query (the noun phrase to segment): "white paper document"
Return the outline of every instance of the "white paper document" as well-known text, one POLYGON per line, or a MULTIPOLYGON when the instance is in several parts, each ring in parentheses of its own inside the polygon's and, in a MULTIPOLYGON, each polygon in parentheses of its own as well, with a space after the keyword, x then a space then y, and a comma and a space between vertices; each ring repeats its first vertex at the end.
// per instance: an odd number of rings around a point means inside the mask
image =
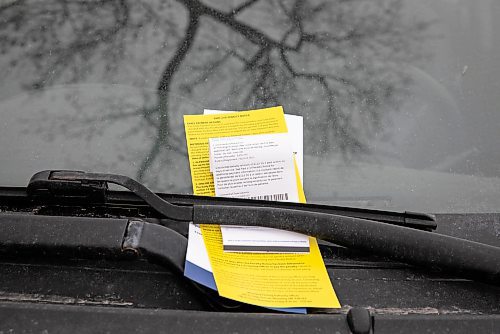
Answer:
POLYGON ((297 167, 298 168, 301 182, 303 185, 303 122, 303 117, 301 116, 285 114, 285 120, 287 125, 290 141, 291 147, 296 159, 297 167))
MULTIPOLYGON (((213 175, 216 196, 265 200, 295 202, 299 202, 296 176, 293 161, 294 155, 301 180, 303 180, 303 117, 293 115, 284 115, 289 133, 233 137, 213 138, 209 139, 209 154, 210 170, 213 175)), ((224 251, 255 252, 291 252, 296 253, 309 252, 309 240, 307 236, 296 233, 268 228, 255 227, 221 226, 224 251)), ((231 111, 210 110, 205 109, 204 114, 229 113, 231 111)))
POLYGON ((231 252, 256 252, 260 253, 273 252, 300 253, 305 253, 309 252, 309 238, 305 235, 293 232, 261 227, 251 227, 229 226, 221 226, 223 242, 223 250, 231 252))
POLYGON ((288 134, 284 133, 270 134, 234 137, 213 138, 209 139, 209 146, 216 196, 265 200, 299 202, 297 185, 289 138, 288 134))
POLYGON ((212 272, 212 270, 206 249, 204 243, 203 238, 200 227, 190 222, 189 227, 188 240, 189 240, 186 253, 186 260, 195 265, 207 271, 212 272))
MULTIPOLYGON (((288 130, 290 142, 291 149, 293 154, 295 154, 298 169, 301 181, 303 184, 303 117, 296 115, 285 114, 284 116, 288 130)), ((236 111, 228 111, 218 110, 204 109, 204 114, 219 114, 235 112, 236 111)), ((212 169, 209 170, 212 171, 212 169)))

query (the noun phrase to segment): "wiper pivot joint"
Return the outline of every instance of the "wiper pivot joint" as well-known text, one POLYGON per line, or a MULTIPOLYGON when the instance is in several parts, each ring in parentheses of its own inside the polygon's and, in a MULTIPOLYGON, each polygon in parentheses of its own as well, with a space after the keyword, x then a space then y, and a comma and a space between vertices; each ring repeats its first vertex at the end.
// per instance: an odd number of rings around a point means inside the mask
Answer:
POLYGON ((126 188, 141 198, 154 209, 166 217, 174 220, 183 221, 192 221, 193 210, 191 206, 181 206, 172 204, 164 200, 140 183, 126 176, 112 174, 96 173, 88 173, 80 171, 71 171, 58 170, 54 171, 44 171, 34 174, 27 187, 28 195, 33 198, 47 195, 58 198, 63 197, 67 199, 86 197, 89 201, 98 197, 104 202, 109 183, 117 184, 126 188))

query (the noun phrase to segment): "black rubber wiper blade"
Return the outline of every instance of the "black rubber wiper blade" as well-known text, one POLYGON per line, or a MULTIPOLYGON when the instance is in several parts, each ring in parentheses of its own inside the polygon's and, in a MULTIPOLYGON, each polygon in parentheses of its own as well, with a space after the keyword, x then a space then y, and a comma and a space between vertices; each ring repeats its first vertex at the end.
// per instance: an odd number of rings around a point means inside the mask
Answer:
POLYGON ((500 248, 480 243, 431 232, 362 219, 329 214, 269 208, 235 207, 203 205, 194 207, 193 222, 208 224, 229 224, 249 226, 260 226, 288 230, 313 236, 333 242, 339 245, 367 252, 369 254, 385 256, 399 261, 422 267, 426 267, 476 280, 500 285, 500 248))
MULTIPOLYGON (((141 184, 125 176, 67 171, 53 171, 48 176, 55 182, 112 182, 123 186, 134 192, 156 210, 167 218, 179 221, 190 221, 201 224, 225 224, 249 226, 261 226, 293 231, 302 233, 333 242, 339 245, 368 252, 375 255, 380 255, 411 264, 431 268, 477 280, 500 285, 500 248, 480 243, 416 229, 394 225, 372 220, 339 215, 283 208, 248 206, 206 205, 178 206, 164 200, 141 184)), ((33 192, 41 188, 30 182, 33 192)))
MULTIPOLYGON (((37 172, 31 179, 27 188, 31 199, 35 199, 42 204, 52 202, 57 205, 70 203, 78 205, 87 204, 96 204, 115 203, 124 204, 135 203, 142 198, 146 203, 164 216, 170 219, 185 221, 187 216, 191 214, 188 209, 170 206, 169 200, 176 202, 185 202, 188 207, 198 203, 243 206, 262 206, 267 207, 271 205, 269 201, 235 199, 236 198, 219 198, 200 196, 176 195, 170 196, 163 194, 157 195, 136 181, 127 177, 112 174, 87 173, 80 171, 49 171, 37 172), (107 183, 113 183, 121 185, 129 189, 130 193, 108 191, 107 183), (164 200, 167 204, 161 203, 157 197, 164 200)), ((430 214, 405 211, 401 212, 316 204, 305 204, 286 202, 272 202, 273 207, 319 212, 372 220, 430 231, 437 229, 435 217, 430 214)))

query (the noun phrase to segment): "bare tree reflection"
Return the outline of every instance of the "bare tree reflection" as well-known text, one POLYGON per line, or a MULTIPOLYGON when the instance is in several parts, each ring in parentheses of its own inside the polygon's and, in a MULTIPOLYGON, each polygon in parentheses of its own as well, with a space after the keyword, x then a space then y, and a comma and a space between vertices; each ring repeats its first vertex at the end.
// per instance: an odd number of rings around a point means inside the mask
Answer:
POLYGON ((404 66, 419 57, 418 47, 425 34, 428 23, 405 21, 401 0, 272 0, 220 1, 180 0, 172 1, 122 0, 18 0, 6 2, 0 6, 0 52, 9 57, 11 70, 18 68, 32 69, 35 74, 29 82, 25 82, 27 89, 38 89, 57 83, 76 83, 85 79, 132 80, 134 85, 148 85, 151 80, 156 81, 156 100, 142 108, 124 111, 119 108, 106 108, 106 120, 142 116, 145 126, 155 130, 155 139, 138 170, 138 178, 142 179, 153 163, 164 150, 183 146, 171 127, 171 95, 178 94, 221 108, 248 108, 282 104, 286 109, 307 116, 311 131, 306 133, 309 148, 322 152, 335 151, 348 155, 367 150, 367 141, 376 133, 383 130, 382 119, 386 110, 397 108, 399 99, 409 81, 404 66))

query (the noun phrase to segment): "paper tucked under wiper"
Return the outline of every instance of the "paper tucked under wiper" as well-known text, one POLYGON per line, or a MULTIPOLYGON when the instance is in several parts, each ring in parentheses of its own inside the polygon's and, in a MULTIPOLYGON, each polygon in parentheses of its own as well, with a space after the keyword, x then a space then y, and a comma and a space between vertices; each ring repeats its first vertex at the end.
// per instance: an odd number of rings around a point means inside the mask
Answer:
MULTIPOLYGON (((246 303, 273 308, 284 308, 290 312, 305 312, 304 307, 340 307, 327 273, 315 238, 270 229, 222 227, 225 231, 226 249, 235 252, 224 252, 221 227, 211 225, 201 226, 204 246, 200 245, 199 234, 192 236, 193 225, 190 229, 190 237, 186 259, 185 275, 202 284, 216 289, 220 295, 246 303), (246 247, 261 254, 241 252, 246 247), (275 253, 284 250, 289 253, 275 253), (240 233, 244 230, 251 233, 240 233), (210 264, 206 261, 207 254, 210 264)), ((282 108, 278 107, 255 111, 184 117, 194 194, 273 200, 305 202, 299 168, 296 160, 297 156, 291 148, 282 108)))

